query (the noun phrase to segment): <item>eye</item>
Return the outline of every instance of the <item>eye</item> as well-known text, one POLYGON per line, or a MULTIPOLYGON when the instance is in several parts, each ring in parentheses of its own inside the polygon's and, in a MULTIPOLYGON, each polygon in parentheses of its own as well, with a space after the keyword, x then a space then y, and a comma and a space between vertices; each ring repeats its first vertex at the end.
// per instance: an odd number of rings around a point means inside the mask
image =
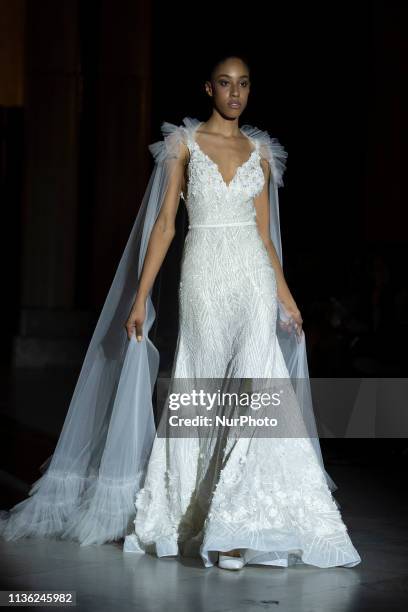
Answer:
MULTIPOLYGON (((219 84, 222 86, 229 83, 229 81, 227 80, 223 79, 219 81, 219 84)), ((248 81, 242 81, 240 84, 241 86, 246 87, 248 86, 248 81)))

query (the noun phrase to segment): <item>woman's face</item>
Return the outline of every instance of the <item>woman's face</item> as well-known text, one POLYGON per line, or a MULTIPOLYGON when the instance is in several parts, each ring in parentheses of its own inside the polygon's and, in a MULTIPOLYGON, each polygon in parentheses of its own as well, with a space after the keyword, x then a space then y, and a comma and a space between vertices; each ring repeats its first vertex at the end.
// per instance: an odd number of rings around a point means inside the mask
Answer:
POLYGON ((213 105, 222 116, 232 119, 240 116, 247 104, 250 87, 249 71, 244 62, 238 58, 229 58, 217 66, 212 77, 212 81, 206 81, 205 86, 206 92, 213 100, 213 105))

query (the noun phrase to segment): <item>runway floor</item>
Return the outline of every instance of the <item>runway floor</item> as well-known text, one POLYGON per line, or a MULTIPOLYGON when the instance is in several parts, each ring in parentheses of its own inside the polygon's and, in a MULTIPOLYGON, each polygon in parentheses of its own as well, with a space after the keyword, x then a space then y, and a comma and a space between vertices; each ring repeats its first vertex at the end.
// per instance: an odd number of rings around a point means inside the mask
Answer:
POLYGON ((399 612, 408 609, 407 500, 398 496, 395 487, 366 467, 334 465, 327 469, 339 486, 336 496, 353 542, 362 557, 362 563, 354 568, 334 568, 322 569, 307 565, 287 568, 248 566, 234 572, 215 567, 205 569, 200 559, 178 557, 158 559, 151 555, 123 554, 121 541, 97 547, 80 547, 77 543, 47 539, 22 539, 11 543, 0 540, 1 590, 67 590, 76 592, 76 610, 94 612, 128 611, 159 612, 208 612, 276 610, 292 612, 399 612))

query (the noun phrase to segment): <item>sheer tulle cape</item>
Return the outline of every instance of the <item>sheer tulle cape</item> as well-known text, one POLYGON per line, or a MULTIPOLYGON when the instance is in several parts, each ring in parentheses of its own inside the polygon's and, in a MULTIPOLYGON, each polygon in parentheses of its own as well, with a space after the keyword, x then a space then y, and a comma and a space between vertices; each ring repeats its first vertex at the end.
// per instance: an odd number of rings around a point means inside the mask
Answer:
MULTIPOLYGON (((129 342, 124 326, 136 294, 151 231, 165 199, 168 187, 182 143, 186 142, 188 131, 196 127, 199 120, 186 116, 180 126, 167 122, 162 123, 163 139, 148 146, 155 163, 137 215, 87 351, 60 436, 53 454, 39 467, 43 475, 32 485, 27 498, 1 515, 0 534, 8 540, 24 537, 54 537, 74 539, 82 545, 98 544, 119 539, 132 532, 135 513, 135 497, 143 482, 156 429, 153 415, 152 396, 159 369, 159 353, 148 334, 157 315, 150 294, 147 298, 143 340, 138 343, 134 335, 129 342)), ((299 343, 293 328, 281 324, 290 322, 280 303, 277 335, 298 399, 306 427, 320 462, 324 469, 312 406, 304 332, 299 343)), ((270 234, 281 262, 282 250, 280 230, 278 188, 282 186, 287 154, 278 141, 256 127, 244 125, 240 128, 248 136, 259 141, 261 155, 268 160, 271 170, 269 182, 270 234)), ((334 491, 337 487, 325 471, 328 486, 334 491)))

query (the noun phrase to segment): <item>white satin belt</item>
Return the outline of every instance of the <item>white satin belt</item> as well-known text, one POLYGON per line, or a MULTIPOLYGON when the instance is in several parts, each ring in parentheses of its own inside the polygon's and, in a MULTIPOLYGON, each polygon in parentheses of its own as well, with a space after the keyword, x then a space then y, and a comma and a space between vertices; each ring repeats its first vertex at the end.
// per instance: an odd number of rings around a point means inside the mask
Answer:
POLYGON ((212 224, 192 224, 188 226, 188 229, 192 228, 201 227, 216 227, 235 226, 256 225, 256 221, 247 221, 245 222, 232 222, 228 223, 212 224))

